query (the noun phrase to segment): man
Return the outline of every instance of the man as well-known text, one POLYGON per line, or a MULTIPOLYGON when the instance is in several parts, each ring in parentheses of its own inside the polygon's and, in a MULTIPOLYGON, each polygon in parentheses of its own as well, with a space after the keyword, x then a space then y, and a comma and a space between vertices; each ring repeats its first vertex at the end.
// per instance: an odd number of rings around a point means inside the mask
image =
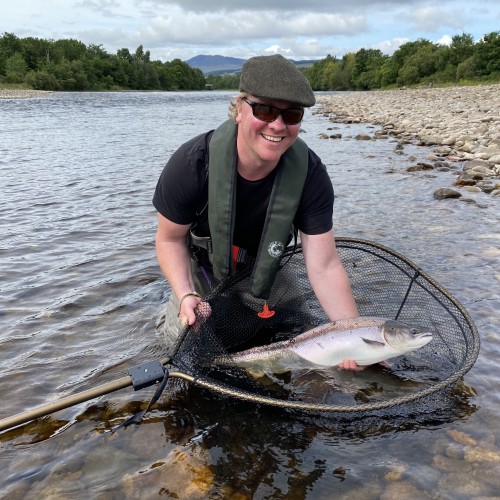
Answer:
MULTIPOLYGON (((230 119, 216 130, 196 137, 180 147, 166 165, 158 182, 153 201, 158 213, 158 228, 156 238, 157 257, 161 268, 170 285, 180 321, 193 326, 196 320, 195 311, 212 280, 226 277, 241 262, 254 266, 252 292, 255 297, 268 298, 279 263, 279 256, 289 241, 292 225, 299 231, 308 277, 319 302, 331 320, 357 316, 358 312, 347 275, 337 253, 332 229, 333 189, 325 166, 298 136, 305 107, 315 105, 315 97, 307 80, 294 64, 279 55, 254 57, 246 61, 242 69, 239 94, 230 104, 230 119), (203 277, 196 262, 202 263, 203 277)), ((344 367, 356 367, 350 362, 344 362, 344 367)))

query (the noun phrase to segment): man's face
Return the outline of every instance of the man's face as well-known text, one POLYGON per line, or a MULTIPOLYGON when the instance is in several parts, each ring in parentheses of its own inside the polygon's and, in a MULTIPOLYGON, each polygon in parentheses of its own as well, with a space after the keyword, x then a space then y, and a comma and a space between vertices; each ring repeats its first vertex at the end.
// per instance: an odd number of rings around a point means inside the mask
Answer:
MULTIPOLYGON (((238 113, 236 119, 238 126, 238 152, 239 156, 256 163, 256 167, 265 164, 272 164, 276 165, 283 154, 295 141, 300 130, 301 122, 294 125, 286 125, 281 114, 272 122, 266 122, 254 117, 251 105, 241 98, 238 103, 238 113)), ((282 101, 266 100, 248 95, 248 100, 257 103, 267 104, 281 109, 292 108, 296 109, 298 106, 282 101)))

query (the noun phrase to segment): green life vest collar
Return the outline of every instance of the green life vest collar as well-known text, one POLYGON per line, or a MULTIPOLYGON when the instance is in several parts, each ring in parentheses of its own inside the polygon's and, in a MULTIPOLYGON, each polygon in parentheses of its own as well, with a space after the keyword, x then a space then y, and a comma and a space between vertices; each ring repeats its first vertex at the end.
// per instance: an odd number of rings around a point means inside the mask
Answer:
MULTIPOLYGON (((286 246, 292 225, 301 197, 308 169, 308 146, 298 137, 294 144, 287 150, 278 167, 271 194, 265 222, 252 275, 251 293, 255 297, 265 299, 269 297, 276 274, 279 270, 280 258, 286 246)), ((237 126, 232 120, 228 120, 214 131, 209 147, 208 204, 208 217, 213 249, 212 260, 215 276, 220 279, 233 274, 232 247, 234 226, 236 195, 237 153, 236 148, 237 126)))

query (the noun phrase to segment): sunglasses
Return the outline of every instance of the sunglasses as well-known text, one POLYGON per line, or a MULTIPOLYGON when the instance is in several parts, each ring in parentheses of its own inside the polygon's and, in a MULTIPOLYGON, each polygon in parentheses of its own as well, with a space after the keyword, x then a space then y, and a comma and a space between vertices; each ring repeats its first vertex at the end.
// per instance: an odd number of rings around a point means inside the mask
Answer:
POLYGON ((270 123, 277 119, 279 115, 281 115, 284 123, 287 125, 295 125, 301 122, 305 111, 301 108, 290 108, 282 109, 267 104, 257 103, 246 98, 242 98, 252 109, 253 116, 262 121, 270 123))

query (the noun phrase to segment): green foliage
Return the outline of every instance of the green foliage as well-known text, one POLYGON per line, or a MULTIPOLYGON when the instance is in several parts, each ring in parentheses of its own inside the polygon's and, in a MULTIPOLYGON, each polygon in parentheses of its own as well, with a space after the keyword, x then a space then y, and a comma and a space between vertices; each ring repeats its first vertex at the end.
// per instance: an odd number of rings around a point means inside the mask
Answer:
POLYGON ((303 71, 314 90, 365 90, 409 85, 452 84, 467 81, 500 81, 500 32, 491 32, 475 43, 471 34, 454 35, 450 46, 435 44, 426 39, 421 39, 403 44, 389 57, 374 49, 361 49, 357 52, 347 54, 341 59, 336 59, 329 55, 303 71))
POLYGON ((102 45, 93 44, 87 45, 74 39, 46 40, 31 37, 20 38, 10 33, 4 33, 0 38, 0 83, 9 84, 27 84, 35 89, 46 90, 100 90, 121 89, 144 90, 201 90, 205 88, 205 78, 201 70, 191 68, 188 64, 177 59, 171 62, 151 61, 150 51, 140 45, 133 54, 126 48, 118 50, 116 55, 107 53, 102 45))
MULTIPOLYGON (((122 89, 145 90, 204 90, 208 84, 214 90, 238 89, 239 74, 210 75, 205 78, 201 70, 192 68, 178 58, 168 62, 152 61, 150 52, 141 45, 133 52, 126 48, 119 49, 116 54, 108 54, 102 45, 93 44, 87 45, 75 39, 47 40, 30 37, 20 38, 11 33, 4 33, 0 38, 0 83, 7 85, 28 85, 36 89, 73 91, 122 89)), ((339 59, 330 55, 303 70, 313 89, 337 91, 375 89, 408 85, 451 84, 465 82, 500 81, 500 31, 485 34, 477 43, 468 33, 453 36, 450 46, 439 45, 423 39, 405 43, 396 50, 392 56, 385 55, 379 50, 364 48, 355 53, 349 53, 339 59)))
POLYGON ((206 85, 208 85, 214 90, 235 90, 239 88, 239 84, 240 78, 239 74, 225 74, 223 75, 208 75, 206 78, 206 85))

